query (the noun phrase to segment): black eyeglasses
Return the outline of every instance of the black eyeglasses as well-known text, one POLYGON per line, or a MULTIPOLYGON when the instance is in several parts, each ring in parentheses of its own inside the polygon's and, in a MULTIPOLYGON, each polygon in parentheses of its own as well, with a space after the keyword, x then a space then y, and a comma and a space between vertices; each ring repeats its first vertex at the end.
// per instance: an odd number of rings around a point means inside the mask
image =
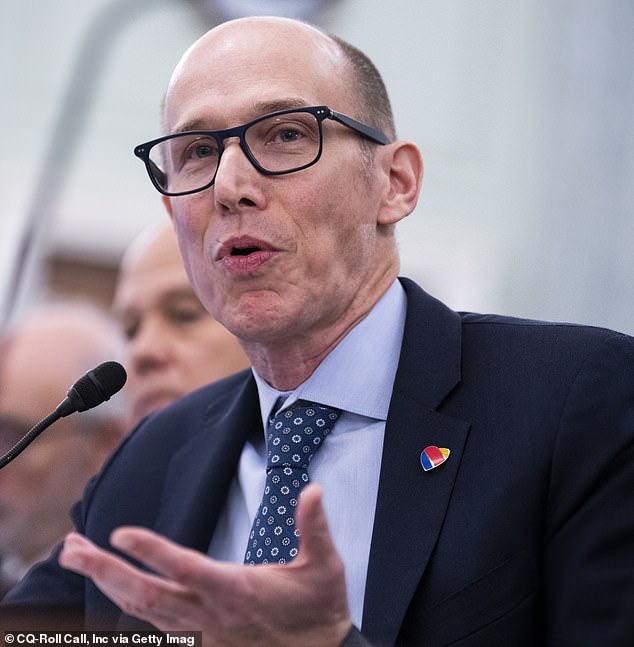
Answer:
POLYGON ((383 132, 324 106, 287 109, 262 116, 243 125, 218 131, 189 131, 165 136, 136 146, 133 153, 144 162, 149 176, 156 189, 166 196, 180 196, 204 190, 213 185, 224 148, 224 139, 238 137, 241 149, 254 167, 260 172, 267 175, 282 175, 302 170, 316 163, 320 158, 323 147, 323 135, 322 122, 326 119, 337 121, 374 143, 385 145, 390 141, 383 132))

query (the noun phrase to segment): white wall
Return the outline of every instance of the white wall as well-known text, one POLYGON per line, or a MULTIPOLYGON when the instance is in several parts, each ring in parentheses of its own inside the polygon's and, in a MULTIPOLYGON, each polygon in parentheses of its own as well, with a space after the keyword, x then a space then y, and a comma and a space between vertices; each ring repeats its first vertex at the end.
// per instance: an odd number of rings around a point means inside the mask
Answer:
MULTIPOLYGON (((420 202, 416 211, 400 229, 403 269, 457 309, 500 311, 525 316, 589 322, 634 333, 633 265, 634 229, 634 69, 633 8, 628 0, 341 0, 329 10, 322 23, 368 52, 382 71, 391 94, 400 136, 418 142, 427 168, 420 202)), ((133 145, 158 134, 158 106, 168 75, 184 48, 206 28, 188 3, 174 0, 72 1, 0 0, 0 119, 3 134, 0 161, 0 286, 4 293, 22 221, 32 207, 33 192, 69 80, 75 69, 82 38, 97 18, 101 36, 109 31, 106 16, 134 7, 134 14, 110 43, 103 71, 89 74, 96 87, 81 83, 91 99, 83 128, 79 119, 69 119, 81 135, 66 177, 62 175, 45 201, 48 244, 72 253, 116 258, 133 235, 149 222, 165 217, 158 197, 132 153, 133 145)), ((97 38, 89 50, 99 52, 97 38)))

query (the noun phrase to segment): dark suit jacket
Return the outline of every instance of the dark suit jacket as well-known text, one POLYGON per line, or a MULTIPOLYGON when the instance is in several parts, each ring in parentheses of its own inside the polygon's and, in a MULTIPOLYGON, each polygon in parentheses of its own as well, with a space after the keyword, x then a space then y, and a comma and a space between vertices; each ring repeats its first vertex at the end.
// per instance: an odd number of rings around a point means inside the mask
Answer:
MULTIPOLYGON (((634 645, 633 551, 634 339, 598 328, 533 322, 497 316, 455 313, 404 279, 408 300, 406 329, 387 422, 361 632, 367 641, 379 645, 459 645, 465 647, 507 645, 634 645), (430 445, 451 449, 448 461, 426 473, 419 462, 421 450, 430 445)), ((123 524, 145 525, 186 546, 206 552, 247 435, 262 432, 257 390, 248 370, 200 390, 140 423, 91 484, 73 516, 78 530, 105 547, 112 529, 123 524)), ((28 576, 5 600, 1 615, 15 623, 20 608, 33 621, 38 607, 54 605, 65 607, 54 616, 59 620, 73 609, 85 617, 88 628, 134 629, 145 625, 120 613, 91 583, 58 567, 54 556, 28 576)))

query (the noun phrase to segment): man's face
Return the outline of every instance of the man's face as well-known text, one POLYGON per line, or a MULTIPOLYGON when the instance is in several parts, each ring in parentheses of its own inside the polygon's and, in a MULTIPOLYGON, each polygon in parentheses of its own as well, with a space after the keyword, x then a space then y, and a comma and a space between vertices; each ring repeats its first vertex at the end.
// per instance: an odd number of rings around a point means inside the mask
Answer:
MULTIPOLYGON (((75 431, 74 418, 68 417, 60 420, 51 428, 35 439, 26 450, 0 471, 0 554, 19 554, 25 560, 37 558, 69 529, 68 509, 79 497, 86 481, 98 464, 97 449, 75 431)), ((51 412, 64 396, 64 387, 68 387, 68 377, 63 355, 59 357, 48 339, 49 348, 34 341, 16 342, 2 358, 0 370, 0 453, 4 453, 14 446, 32 426, 51 412)), ((61 340, 59 346, 64 347, 67 340, 61 340)))
POLYGON ((177 398, 203 385, 246 367, 248 362, 236 338, 206 311, 191 288, 181 260, 173 232, 163 231, 125 267, 118 284, 114 302, 114 308, 128 342, 128 349, 126 394, 132 410, 132 424, 136 423, 142 417, 168 404, 177 398))
MULTIPOLYGON (((227 140, 213 187, 200 193, 168 200, 187 269, 195 289, 210 312, 243 340, 267 344, 305 336, 316 336, 333 327, 346 311, 364 313, 363 294, 378 265, 377 201, 378 181, 364 168, 358 135, 329 119, 324 124, 324 151, 316 165, 292 174, 272 177, 260 174, 246 158, 235 140, 227 140), (256 250, 246 255, 238 253, 245 248, 256 250)), ((355 117, 354 106, 341 72, 343 65, 339 52, 329 40, 309 28, 299 31, 296 25, 286 31, 279 24, 243 24, 218 29, 189 55, 174 75, 167 97, 165 117, 168 132, 192 129, 222 129, 238 125, 270 112, 288 107, 324 104, 355 117)))

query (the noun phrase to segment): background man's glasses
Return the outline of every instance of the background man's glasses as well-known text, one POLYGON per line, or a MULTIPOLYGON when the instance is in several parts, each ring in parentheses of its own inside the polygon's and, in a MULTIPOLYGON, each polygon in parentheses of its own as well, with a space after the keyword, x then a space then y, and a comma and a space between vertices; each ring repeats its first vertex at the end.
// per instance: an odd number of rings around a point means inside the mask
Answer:
POLYGON ((213 184, 227 138, 238 137, 241 149, 254 167, 260 172, 267 175, 278 175, 292 173, 309 167, 319 160, 323 147, 323 136, 322 123, 327 118, 341 123, 372 142, 383 145, 389 142, 385 134, 374 128, 324 106, 302 108, 283 110, 262 116, 241 126, 217 131, 189 131, 165 136, 136 146, 134 152, 145 164, 149 177, 158 191, 167 196, 179 196, 193 193, 207 189, 213 184))

